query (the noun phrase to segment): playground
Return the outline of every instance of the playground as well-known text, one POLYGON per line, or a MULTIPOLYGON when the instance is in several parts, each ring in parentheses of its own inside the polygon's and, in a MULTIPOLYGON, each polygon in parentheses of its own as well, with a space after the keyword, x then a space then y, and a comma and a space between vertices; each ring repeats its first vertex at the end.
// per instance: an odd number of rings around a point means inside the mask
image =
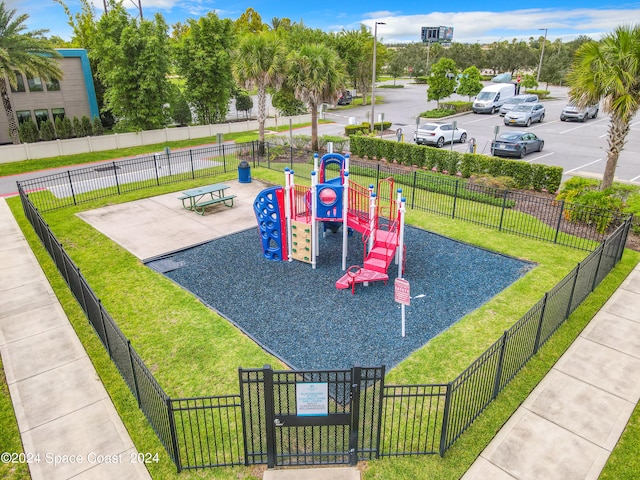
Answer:
MULTIPOLYGON (((374 191, 351 185, 355 197, 344 196, 345 204, 337 204, 345 176, 341 170, 331 188, 339 191, 336 195, 325 195, 324 200, 334 210, 331 219, 326 212, 318 216, 307 209, 313 204, 309 187, 291 188, 288 214, 283 203, 286 187, 266 189, 257 196, 254 205, 258 226, 155 259, 147 264, 191 292, 239 328, 262 347, 294 369, 349 368, 354 365, 370 366, 381 365, 391 368, 467 314, 479 307, 530 270, 533 264, 491 252, 413 227, 404 227, 401 216, 402 202, 385 202, 386 217, 379 222, 371 216, 364 219, 361 225, 375 225, 372 229, 356 225, 355 204, 370 206, 374 191), (377 228, 383 230, 388 252, 379 273, 389 280, 357 284, 352 295, 351 285, 341 284, 348 266, 357 266, 356 272, 367 271, 367 260, 374 247, 363 248, 377 228), (411 284, 411 303, 406 308, 406 336, 401 335, 401 305, 395 302, 393 280, 398 277, 398 264, 405 264, 403 277, 411 284), (300 222, 298 232, 307 226, 312 233, 295 259, 296 236, 287 227, 291 220, 300 222), (402 237, 402 260, 396 262, 396 251, 402 237), (350 228, 344 230, 341 219, 347 217, 350 228), (387 240, 391 237, 398 241, 393 246, 387 240), (339 214, 341 208, 348 212, 344 217, 339 214), (331 228, 324 228, 324 222, 329 220, 331 228), (263 223, 269 223, 270 231, 265 230, 263 223), (283 192, 277 200, 275 190, 283 192)), ((321 172, 316 190, 322 192, 325 179, 321 172)), ((369 214, 377 210, 371 206, 369 214)))

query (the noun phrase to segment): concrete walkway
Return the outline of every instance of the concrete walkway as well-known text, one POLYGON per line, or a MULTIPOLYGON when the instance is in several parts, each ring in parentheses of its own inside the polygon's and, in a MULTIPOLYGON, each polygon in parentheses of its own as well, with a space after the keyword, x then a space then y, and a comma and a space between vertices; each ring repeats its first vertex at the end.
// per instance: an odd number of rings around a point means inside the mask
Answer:
POLYGON ((129 458, 136 450, 129 436, 93 366, 7 205, 5 200, 0 197, 0 352, 25 452, 31 461, 29 468, 32 479, 151 479, 144 465, 131 463, 129 458))
MULTIPOLYGON (((43 462, 30 465, 33 478, 57 479, 78 476, 88 478, 149 478, 147 471, 125 461, 134 448, 103 387, 4 201, 0 200, 0 349, 26 452, 79 455, 86 460, 91 452, 106 455, 122 454, 123 461, 114 465, 76 464, 51 465, 43 462)), ((640 397, 640 264, 635 269, 478 458, 463 478, 467 480, 587 480, 597 479, 640 397)), ((158 218, 153 209, 174 209, 177 220, 185 214, 172 193, 170 199, 147 200, 140 209, 113 205, 86 215, 86 220, 143 260, 169 246, 153 245, 171 234, 166 231, 161 235, 150 226, 145 228, 143 219, 135 220, 133 212, 139 212, 147 219, 158 218), (137 232, 147 236, 144 242, 127 243, 122 235, 137 221, 137 232), (129 222, 120 226, 105 221, 109 218, 129 222), (127 208, 128 215, 122 215, 121 208, 127 208)), ((357 479, 361 476, 357 468, 272 469, 264 473, 264 480, 312 479, 317 480, 357 479)), ((201 235, 209 236, 223 224, 242 228, 238 219, 221 221, 223 212, 189 218, 190 243, 201 235)), ((257 188, 258 184, 241 186, 234 183, 234 188, 257 188)), ((239 197, 238 210, 247 208, 239 197)))

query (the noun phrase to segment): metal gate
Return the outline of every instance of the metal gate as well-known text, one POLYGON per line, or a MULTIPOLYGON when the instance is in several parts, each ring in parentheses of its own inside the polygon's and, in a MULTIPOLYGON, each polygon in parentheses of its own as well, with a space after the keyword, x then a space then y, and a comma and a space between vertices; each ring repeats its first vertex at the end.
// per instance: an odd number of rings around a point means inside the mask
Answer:
POLYGON ((356 367, 346 370, 273 371, 267 364, 263 369, 239 369, 243 422, 245 464, 267 464, 269 468, 280 466, 339 464, 355 465, 360 460, 374 459, 379 456, 382 404, 385 367, 368 368, 356 367))

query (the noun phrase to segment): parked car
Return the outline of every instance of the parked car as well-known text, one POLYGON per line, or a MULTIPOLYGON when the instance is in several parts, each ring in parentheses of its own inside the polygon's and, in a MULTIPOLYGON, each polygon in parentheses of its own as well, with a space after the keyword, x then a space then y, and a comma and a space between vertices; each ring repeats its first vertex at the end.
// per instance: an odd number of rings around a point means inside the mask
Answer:
POLYGON ((582 108, 578 107, 574 102, 571 102, 562 110, 560 118, 561 121, 572 120, 578 120, 582 122, 587 121, 587 118, 597 118, 599 111, 599 104, 590 105, 586 107, 582 108))
POLYGON ((516 105, 527 103, 538 103, 539 99, 538 95, 532 94, 521 94, 516 96, 505 99, 505 100, 499 112, 502 117, 508 112, 512 110, 516 105))
POLYGON ((339 98, 337 104, 340 105, 348 105, 348 104, 352 103, 352 96, 351 92, 347 91, 344 91, 339 98))
POLYGON ((533 133, 525 131, 509 131, 501 134, 491 143, 491 149, 494 155, 499 156, 523 158, 530 152, 538 151, 542 151, 544 145, 544 141, 533 133))
POLYGON ((419 126, 414 135, 414 140, 416 144, 421 144, 434 145, 439 148, 447 143, 451 143, 451 141, 463 143, 466 142, 467 136, 467 131, 461 128, 454 128, 452 123, 427 123, 419 126))
POLYGON ((518 125, 529 126, 533 123, 543 121, 545 114, 545 109, 543 105, 539 103, 534 104, 524 104, 515 106, 512 110, 505 115, 504 120, 504 125, 518 125))

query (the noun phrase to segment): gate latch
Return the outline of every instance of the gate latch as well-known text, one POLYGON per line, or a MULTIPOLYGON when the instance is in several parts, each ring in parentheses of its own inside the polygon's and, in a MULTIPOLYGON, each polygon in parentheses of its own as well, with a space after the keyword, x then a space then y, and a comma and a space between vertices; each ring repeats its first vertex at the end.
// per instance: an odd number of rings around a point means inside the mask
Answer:
POLYGON ((284 422, 277 418, 275 418, 274 421, 275 426, 279 427, 284 426, 284 422))

